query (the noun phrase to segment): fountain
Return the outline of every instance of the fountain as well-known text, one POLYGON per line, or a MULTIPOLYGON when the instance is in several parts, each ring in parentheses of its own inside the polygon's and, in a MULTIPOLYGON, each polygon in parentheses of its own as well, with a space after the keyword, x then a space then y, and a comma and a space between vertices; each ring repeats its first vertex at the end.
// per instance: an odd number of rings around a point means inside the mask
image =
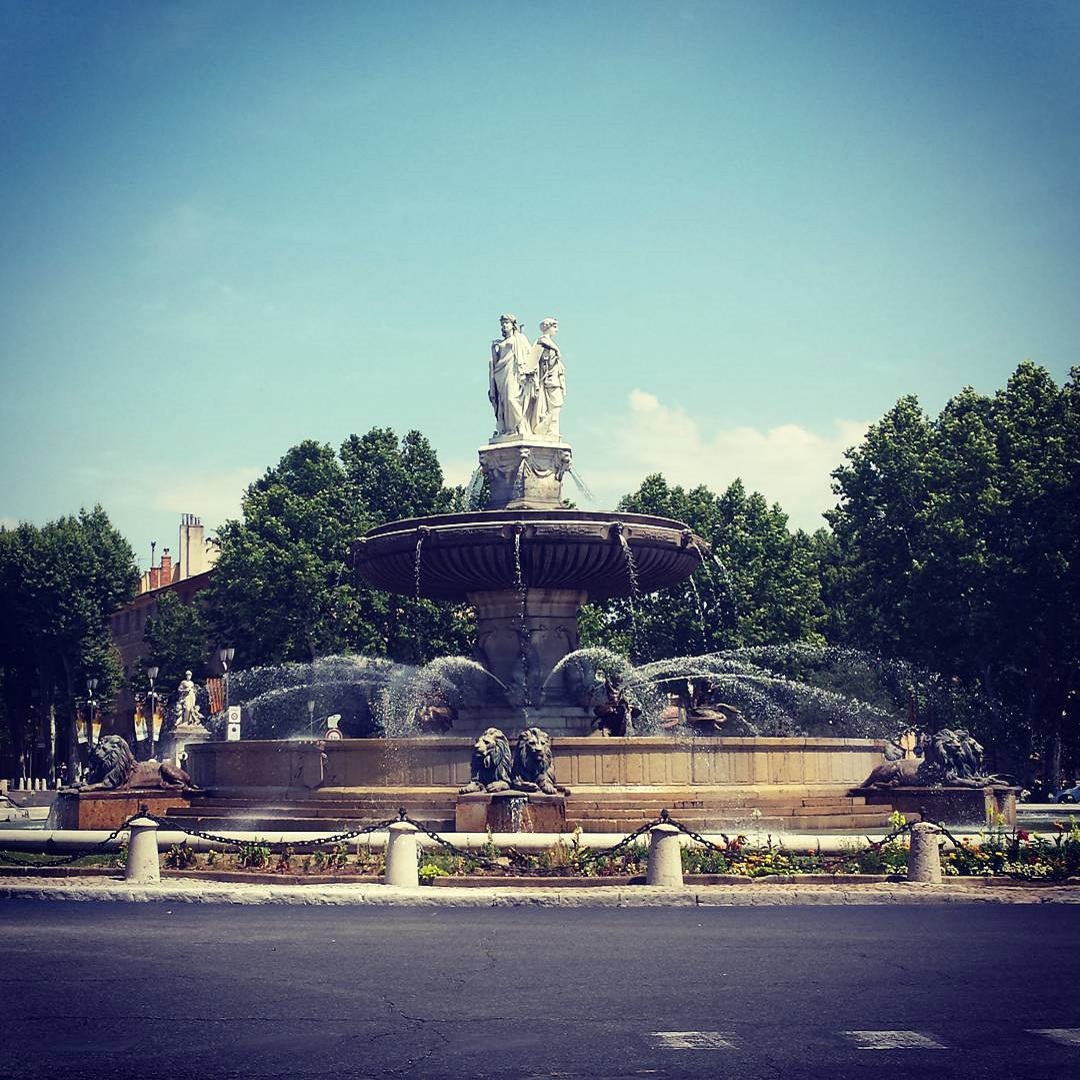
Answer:
MULTIPOLYGON (((478 617, 473 658, 438 661, 417 672, 392 672, 393 664, 366 671, 383 679, 381 705, 367 703, 386 739, 278 740, 257 737, 230 743, 212 742, 191 747, 189 772, 222 806, 259 803, 277 826, 316 815, 330 827, 405 805, 436 828, 481 828, 492 821, 491 793, 468 790, 477 736, 495 727, 512 736, 524 729, 542 729, 551 736, 555 768, 573 795, 530 793, 529 801, 559 800, 558 822, 595 831, 622 831, 652 817, 665 805, 704 828, 757 809, 786 828, 829 824, 871 828, 884 822, 883 811, 866 812, 846 793, 881 762, 881 739, 820 736, 770 729, 766 736, 747 723, 739 737, 721 735, 725 719, 745 718, 750 709, 717 700, 712 690, 740 674, 716 662, 666 663, 636 676, 621 657, 580 648, 577 615, 584 602, 641 595, 684 582, 710 556, 709 545, 682 522, 640 514, 565 509, 561 482, 571 470, 572 450, 559 431, 566 379, 554 319, 545 319, 534 345, 507 314, 491 350, 488 385, 497 428, 478 454, 487 497, 484 509, 388 522, 357 540, 352 551, 355 572, 375 588, 404 595, 472 604, 478 617), (690 687, 680 708, 670 691, 690 687), (392 700, 401 691, 412 700, 406 710, 392 700)), ((743 671, 741 686, 748 704, 769 699, 761 676, 743 671)), ((520 797, 499 819, 525 820, 520 797)))

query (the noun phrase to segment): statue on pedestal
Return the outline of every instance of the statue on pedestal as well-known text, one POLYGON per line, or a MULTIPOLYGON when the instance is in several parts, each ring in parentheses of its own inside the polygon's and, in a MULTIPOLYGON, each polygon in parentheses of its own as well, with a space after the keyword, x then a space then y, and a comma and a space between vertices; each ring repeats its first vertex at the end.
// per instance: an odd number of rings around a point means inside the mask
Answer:
POLYGON ((192 679, 192 673, 189 669, 177 687, 177 698, 174 713, 175 727, 189 727, 202 725, 202 716, 196 700, 196 686, 192 679))
POLYGON ((518 321, 514 315, 505 314, 500 317, 502 337, 492 342, 489 370, 489 397, 496 416, 496 428, 493 438, 526 437, 532 433, 523 411, 523 393, 538 390, 536 370, 531 363, 531 346, 526 336, 520 331, 518 321))
POLYGON ((553 317, 547 317, 539 324, 540 336, 533 348, 539 371, 540 395, 542 410, 538 424, 533 427, 536 433, 557 441, 561 438, 559 416, 565 400, 565 371, 559 348, 553 337, 558 331, 558 321, 553 317))

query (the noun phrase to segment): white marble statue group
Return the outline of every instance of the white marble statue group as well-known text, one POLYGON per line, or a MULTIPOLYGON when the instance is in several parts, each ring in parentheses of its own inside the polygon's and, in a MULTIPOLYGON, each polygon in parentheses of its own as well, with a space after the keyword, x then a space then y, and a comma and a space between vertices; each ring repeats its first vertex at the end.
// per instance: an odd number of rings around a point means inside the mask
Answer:
POLYGON ((526 439, 537 437, 547 442, 560 441, 559 416, 565 400, 565 371, 560 352, 554 340, 559 325, 554 317, 547 317, 539 323, 540 335, 534 345, 522 331, 516 316, 505 314, 500 317, 502 337, 492 342, 489 370, 489 397, 495 413, 496 425, 493 440, 526 439))

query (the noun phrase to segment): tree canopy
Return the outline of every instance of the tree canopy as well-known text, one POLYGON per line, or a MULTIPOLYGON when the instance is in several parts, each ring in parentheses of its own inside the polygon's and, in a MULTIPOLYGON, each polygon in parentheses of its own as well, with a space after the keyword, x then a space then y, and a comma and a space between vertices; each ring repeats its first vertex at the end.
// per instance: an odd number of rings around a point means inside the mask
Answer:
POLYGON ((99 680, 95 695, 102 703, 112 700, 122 684, 122 671, 106 630, 109 616, 134 596, 139 576, 131 547, 112 526, 103 508, 97 506, 39 527, 25 523, 0 532, 0 664, 7 750, 19 753, 34 724, 54 710, 63 732, 76 699, 84 693, 87 678, 99 680))
POLYGON ((220 553, 206 601, 211 633, 237 649, 237 661, 245 666, 317 659, 321 656, 348 651, 418 663, 445 652, 459 653, 466 648, 468 619, 463 610, 381 593, 355 581, 350 567, 351 544, 361 534, 383 521, 450 510, 460 503, 461 491, 445 487, 437 456, 424 436, 414 430, 400 440, 390 428, 374 428, 363 436, 351 435, 337 453, 330 445, 308 440, 290 449, 275 466, 249 487, 242 501, 243 520, 228 521, 219 533, 220 553))
POLYGON ((833 537, 823 548, 823 577, 829 639, 904 658, 958 680, 979 681, 989 694, 1005 705, 1004 718, 989 735, 1012 742, 1022 760, 1033 743, 1045 742, 1049 775, 1056 776, 1063 732, 1075 740, 1080 658, 1080 368, 1059 388, 1043 368, 1024 362, 1001 390, 989 397, 967 388, 950 400, 937 418, 928 417, 914 397, 901 398, 833 474, 838 504, 828 515, 833 537))
POLYGON ((710 543, 712 551, 688 583, 631 601, 615 600, 586 612, 581 630, 586 644, 620 645, 641 661, 718 651, 742 645, 822 641, 816 630, 821 613, 815 544, 804 531, 789 531, 786 515, 756 492, 748 494, 740 480, 735 480, 721 496, 701 485, 689 491, 668 484, 660 474, 647 476, 638 491, 621 499, 617 510, 666 517, 685 523, 710 543))

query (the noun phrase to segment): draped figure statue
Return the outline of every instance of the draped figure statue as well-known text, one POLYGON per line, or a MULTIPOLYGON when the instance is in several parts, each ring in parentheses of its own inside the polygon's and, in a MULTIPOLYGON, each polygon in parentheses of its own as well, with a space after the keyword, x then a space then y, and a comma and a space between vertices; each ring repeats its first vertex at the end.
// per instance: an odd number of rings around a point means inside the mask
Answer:
POLYGON ((495 413, 496 425, 495 437, 528 437, 532 432, 523 408, 523 395, 528 387, 538 389, 538 375, 530 357, 532 349, 527 337, 520 331, 518 321, 514 315, 505 314, 500 317, 502 337, 492 342, 489 370, 489 397, 495 413))

